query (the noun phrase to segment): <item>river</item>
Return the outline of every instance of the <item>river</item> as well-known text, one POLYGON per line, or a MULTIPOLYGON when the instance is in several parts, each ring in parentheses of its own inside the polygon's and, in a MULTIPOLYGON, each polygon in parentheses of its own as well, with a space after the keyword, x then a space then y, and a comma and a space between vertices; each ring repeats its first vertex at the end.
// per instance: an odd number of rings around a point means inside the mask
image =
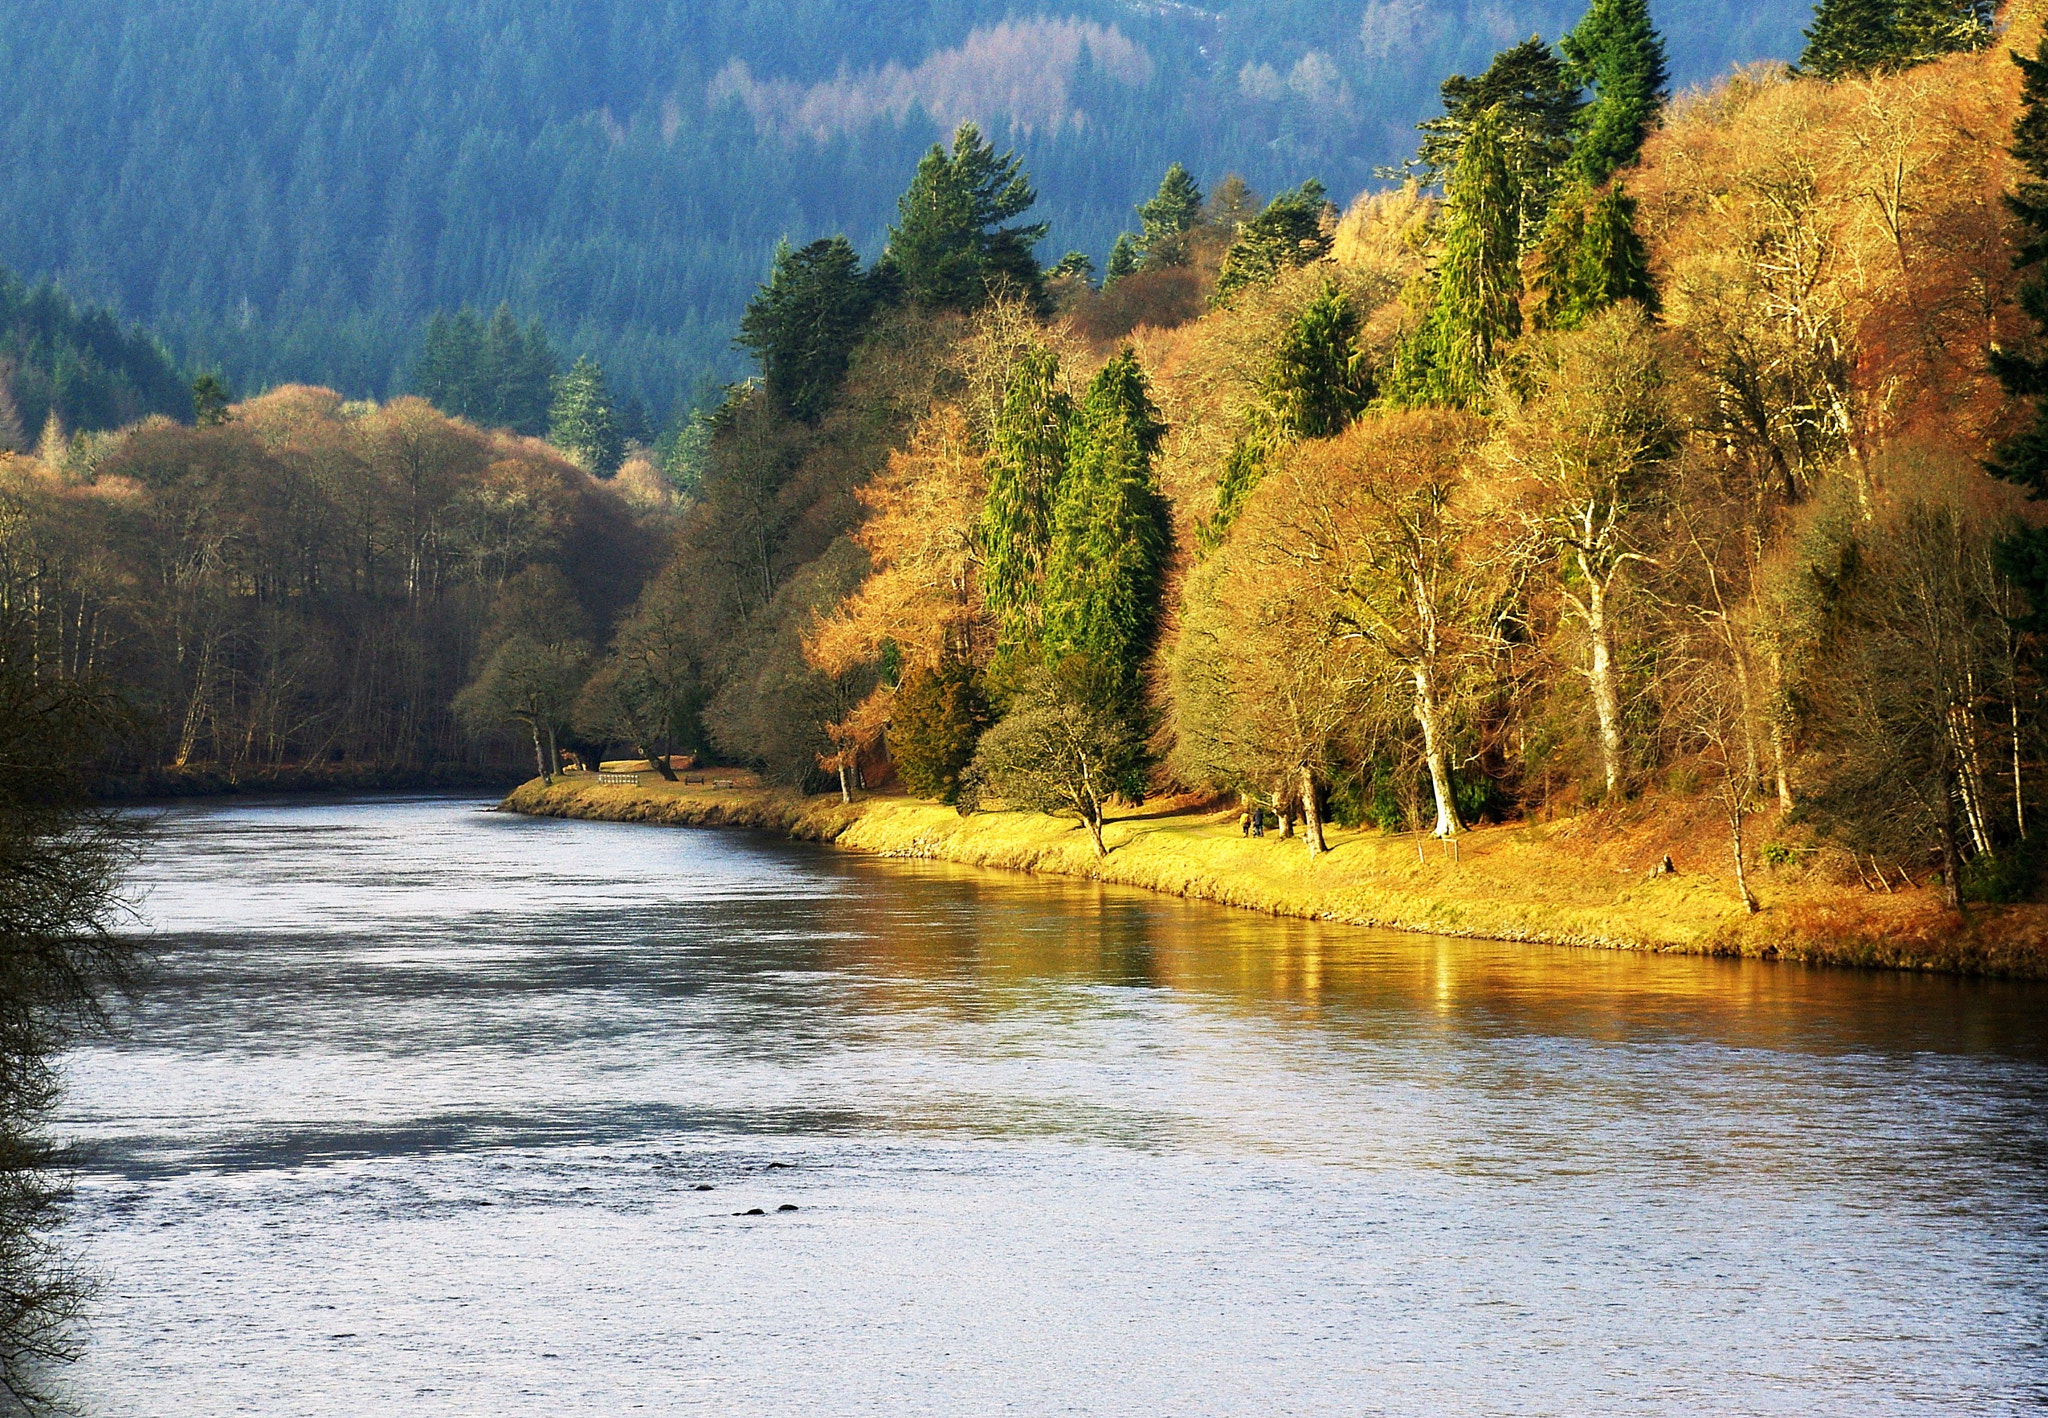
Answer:
POLYGON ((68 1242, 103 1281, 87 1356, 62 1382, 97 1415, 788 1414, 2039 1414, 2048 1381, 2048 987, 1437 939, 1287 921, 1087 883, 877 860, 741 834, 524 819, 447 798, 174 809, 139 875, 161 965, 119 1036, 73 1055, 62 1132, 85 1149, 68 1242))

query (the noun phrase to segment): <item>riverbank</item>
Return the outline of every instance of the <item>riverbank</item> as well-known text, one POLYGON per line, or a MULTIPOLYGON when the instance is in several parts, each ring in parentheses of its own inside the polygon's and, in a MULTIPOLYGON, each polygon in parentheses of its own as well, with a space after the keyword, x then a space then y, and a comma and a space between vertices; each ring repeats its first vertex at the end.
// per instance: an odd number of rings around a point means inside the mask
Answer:
MULTIPOLYGON (((1099 860, 1079 825, 1037 814, 994 812, 962 817, 950 808, 902 796, 865 794, 852 803, 761 786, 745 773, 721 769, 707 779, 672 785, 645 774, 637 785, 580 774, 522 784, 503 801, 509 811, 564 818, 763 830, 865 853, 1090 878, 1271 913, 1409 931, 1562 945, 1736 956, 1979 975, 2048 978, 2048 906, 1977 906, 1959 918, 1923 886, 1877 891, 1831 879, 1815 865, 1757 866, 1750 875, 1763 909, 1753 916, 1742 911, 1725 845, 1709 808, 1671 805, 1474 830, 1452 849, 1441 843, 1369 830, 1331 830, 1329 852, 1311 861, 1300 840, 1241 837, 1235 814, 1172 801, 1115 814, 1105 830, 1110 855, 1099 860), (1668 855, 1676 871, 1656 871, 1668 855)), ((1768 823, 1759 820, 1756 842, 1767 842, 1768 823)))
POLYGON ((213 766, 185 769, 166 769, 105 776, 91 783, 92 796, 100 802, 125 803, 231 796, 326 795, 389 792, 442 792, 472 790, 502 792, 514 775, 499 769, 479 769, 458 765, 440 765, 422 769, 403 769, 352 766, 265 768, 237 772, 213 766))

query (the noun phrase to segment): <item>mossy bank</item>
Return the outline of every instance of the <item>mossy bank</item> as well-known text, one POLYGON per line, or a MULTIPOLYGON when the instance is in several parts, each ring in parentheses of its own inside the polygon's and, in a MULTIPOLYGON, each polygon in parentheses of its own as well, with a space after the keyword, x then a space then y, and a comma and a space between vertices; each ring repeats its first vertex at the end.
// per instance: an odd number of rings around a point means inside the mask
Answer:
POLYGON ((864 795, 851 802, 760 786, 747 774, 720 772, 707 780, 670 784, 646 775, 638 785, 579 774, 520 786, 503 801, 505 809, 531 815, 680 826, 753 828, 869 854, 1083 877, 1277 914, 1416 932, 1592 947, 1771 958, 1843 965, 2048 979, 2048 907, 1978 907, 1958 917, 1922 887, 1880 892, 1823 880, 1810 869, 1758 869, 1751 876, 1764 909, 1752 916, 1742 910, 1723 845, 1717 860, 1709 824, 1670 807, 1638 816, 1602 815, 1480 829, 1455 845, 1369 831, 1332 830, 1328 852, 1312 860, 1300 840, 1242 837, 1234 812, 1154 804, 1113 817, 1106 830, 1109 856, 1099 859, 1078 824, 1036 814, 993 812, 964 817, 947 807, 896 795, 864 795), (1656 870, 1668 854, 1677 870, 1656 870))

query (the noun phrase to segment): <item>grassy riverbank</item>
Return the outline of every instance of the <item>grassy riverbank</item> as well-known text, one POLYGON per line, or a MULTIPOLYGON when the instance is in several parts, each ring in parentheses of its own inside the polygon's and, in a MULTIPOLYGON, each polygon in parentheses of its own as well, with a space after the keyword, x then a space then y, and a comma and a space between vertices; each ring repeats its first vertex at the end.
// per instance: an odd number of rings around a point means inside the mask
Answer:
POLYGON ((593 774, 525 783, 505 799, 507 809, 535 815, 686 826, 740 826, 834 844, 858 852, 1093 878, 1273 913, 1432 933, 1597 947, 1750 956, 1852 965, 2048 978, 2048 907, 1977 907, 1959 919, 1923 887, 1880 892, 1828 880, 1815 867, 1757 867, 1751 882, 1765 909, 1753 917, 1741 911, 1725 844, 1708 809, 1689 814, 1684 805, 1479 829, 1461 840, 1454 859, 1443 844, 1365 830, 1330 832, 1330 852, 1312 861, 1300 840, 1240 837, 1235 815, 1171 802, 1116 814, 1106 830, 1110 856, 1099 860, 1078 825, 1036 814, 999 812, 962 817, 949 808, 897 795, 863 795, 852 804, 761 786, 743 772, 719 770, 703 782, 668 784, 646 774, 638 785, 599 782, 593 774), (1652 870, 1669 853, 1678 869, 1670 875, 1652 870))

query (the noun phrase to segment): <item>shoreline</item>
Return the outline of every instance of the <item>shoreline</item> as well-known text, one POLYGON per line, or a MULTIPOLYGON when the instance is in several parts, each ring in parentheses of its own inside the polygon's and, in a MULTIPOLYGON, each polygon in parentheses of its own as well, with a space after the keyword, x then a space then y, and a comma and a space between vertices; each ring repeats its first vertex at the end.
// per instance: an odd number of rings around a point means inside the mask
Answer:
POLYGON ((959 864, 1093 879, 1251 910, 1397 931, 1553 945, 1722 956, 2023 979, 2048 979, 2048 906, 1974 906, 1959 919, 1923 888, 1881 894, 1758 865, 1749 874, 1765 909, 1752 917, 1742 912, 1725 857, 1717 864, 1697 821, 1670 809, 1478 828, 1460 840, 1455 861, 1442 843, 1367 829, 1332 829, 1329 852, 1312 861, 1300 839, 1239 837, 1235 814, 1174 801, 1126 811, 1106 823, 1109 857, 1098 859, 1079 824, 1032 813, 989 812, 963 818, 950 807, 900 795, 865 793, 852 802, 761 786, 739 769, 691 783, 603 783, 593 773, 527 781, 504 798, 501 809, 532 816, 672 826, 750 828, 875 856, 945 860, 959 864), (1667 876, 1652 871, 1668 852, 1679 868, 1667 876))

